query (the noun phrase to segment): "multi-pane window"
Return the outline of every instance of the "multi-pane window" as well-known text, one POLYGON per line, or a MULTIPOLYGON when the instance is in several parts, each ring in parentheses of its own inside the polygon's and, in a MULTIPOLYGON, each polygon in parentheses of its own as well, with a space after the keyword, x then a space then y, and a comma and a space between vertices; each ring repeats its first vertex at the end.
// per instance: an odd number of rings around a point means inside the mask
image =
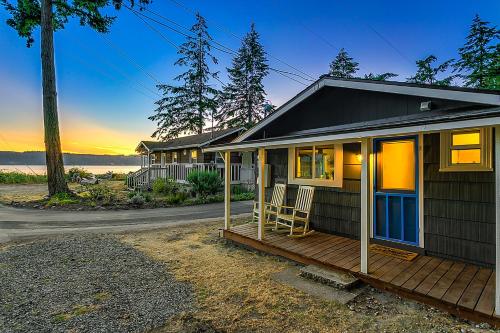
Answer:
POLYGON ((172 163, 178 163, 178 153, 176 152, 172 152, 172 163))
POLYGON ((488 171, 492 170, 491 164, 492 160, 491 143, 491 128, 482 128, 480 129, 441 132, 441 171, 488 171))
POLYGON ((289 183, 316 185, 321 186, 341 186, 342 182, 342 145, 328 144, 324 145, 315 145, 300 147, 289 148, 289 183))

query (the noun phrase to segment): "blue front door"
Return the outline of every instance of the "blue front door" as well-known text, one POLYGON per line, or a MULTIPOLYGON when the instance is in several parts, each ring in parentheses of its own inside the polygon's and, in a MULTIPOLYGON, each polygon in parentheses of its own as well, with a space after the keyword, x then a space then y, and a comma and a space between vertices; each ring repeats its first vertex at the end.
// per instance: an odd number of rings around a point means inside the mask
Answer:
POLYGON ((417 246, 419 241, 418 208, 418 137, 412 136, 410 137, 387 138, 374 140, 374 225, 373 232, 375 238, 405 243, 417 246))

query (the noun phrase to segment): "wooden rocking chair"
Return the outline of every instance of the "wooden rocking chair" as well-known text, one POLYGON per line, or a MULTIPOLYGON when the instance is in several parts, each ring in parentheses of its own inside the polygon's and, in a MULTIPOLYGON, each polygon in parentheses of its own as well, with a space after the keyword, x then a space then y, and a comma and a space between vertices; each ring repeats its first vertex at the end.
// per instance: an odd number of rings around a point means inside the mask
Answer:
MULTIPOLYGON (((265 224, 274 226, 274 222, 270 222, 271 215, 275 217, 274 220, 275 222, 278 211, 278 207, 282 206, 284 201, 286 190, 286 184, 280 184, 276 183, 274 186, 272 195, 271 202, 264 202, 265 208, 265 214, 266 220, 265 224)), ((253 215, 253 222, 258 222, 259 212, 258 206, 258 202, 254 200, 253 215)))
POLYGON ((309 230, 309 219, 314 193, 314 187, 308 186, 299 186, 296 202, 294 207, 281 205, 278 209, 278 213, 276 217, 276 225, 275 230, 278 230, 278 226, 284 226, 290 228, 290 237, 304 237, 314 232, 313 230, 309 230), (297 224, 303 224, 298 228, 297 224), (292 214, 288 214, 291 210, 292 214))

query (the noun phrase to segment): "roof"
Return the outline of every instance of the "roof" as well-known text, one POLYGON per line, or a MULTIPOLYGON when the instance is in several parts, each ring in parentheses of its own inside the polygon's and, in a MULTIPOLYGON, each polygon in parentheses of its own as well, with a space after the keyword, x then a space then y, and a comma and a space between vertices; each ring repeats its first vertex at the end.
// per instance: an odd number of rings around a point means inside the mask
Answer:
POLYGON ((294 132, 285 136, 239 142, 233 141, 232 143, 215 145, 208 148, 207 151, 237 150, 242 150, 252 148, 277 146, 276 147, 288 144, 325 141, 330 140, 343 140, 381 135, 390 135, 394 133, 401 134, 421 132, 427 132, 465 127, 493 126, 500 124, 500 107, 493 107, 484 109, 450 112, 445 110, 433 113, 415 114, 381 119, 370 121, 353 123, 294 132))
POLYGON ((496 90, 477 89, 458 87, 450 87, 409 83, 390 81, 380 81, 360 79, 339 79, 325 75, 284 104, 266 118, 234 140, 234 142, 242 142, 249 137, 266 126, 313 94, 325 87, 332 87, 399 94, 425 97, 468 102, 486 105, 500 106, 500 91, 496 90))
POLYGON ((240 132, 244 130, 243 128, 231 128, 222 130, 181 137, 166 141, 141 141, 136 149, 140 151, 141 145, 151 152, 162 150, 170 150, 184 148, 197 148, 205 146, 209 144, 214 141, 221 139, 229 135, 240 132))

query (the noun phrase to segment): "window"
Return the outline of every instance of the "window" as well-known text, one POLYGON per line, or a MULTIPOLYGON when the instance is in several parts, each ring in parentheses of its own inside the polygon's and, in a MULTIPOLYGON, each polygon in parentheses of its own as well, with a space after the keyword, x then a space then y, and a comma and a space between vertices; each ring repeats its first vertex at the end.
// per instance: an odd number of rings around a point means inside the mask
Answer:
POLYGON ((480 129, 455 131, 441 132, 440 171, 492 171, 491 128, 482 128, 480 129))
POLYGON ((172 163, 178 163, 178 153, 176 152, 172 152, 172 163))
POLYGON ((321 186, 342 187, 342 173, 343 150, 341 144, 328 144, 326 145, 316 145, 300 147, 295 147, 289 148, 288 182, 292 184, 313 185, 321 186))
POLYGON ((415 179, 416 175, 415 168, 415 140, 405 140, 389 141, 384 141, 380 142, 379 151, 377 155, 377 184, 378 190, 384 191, 388 190, 405 191, 415 191, 415 179))
POLYGON ((197 159, 198 153, 197 155, 197 150, 191 150, 191 163, 197 163, 197 159))

